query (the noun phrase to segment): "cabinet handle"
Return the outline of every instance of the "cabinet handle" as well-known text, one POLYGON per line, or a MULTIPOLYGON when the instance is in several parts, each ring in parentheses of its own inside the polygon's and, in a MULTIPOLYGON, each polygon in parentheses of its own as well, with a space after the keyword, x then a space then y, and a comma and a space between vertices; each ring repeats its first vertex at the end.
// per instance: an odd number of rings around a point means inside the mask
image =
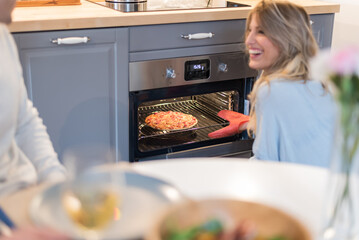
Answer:
POLYGON ((90 39, 89 37, 69 37, 65 38, 59 38, 51 40, 52 43, 60 45, 63 44, 77 44, 86 43, 91 40, 90 39))
POLYGON ((181 36, 182 38, 191 40, 191 39, 195 40, 200 39, 212 38, 215 34, 210 32, 208 33, 199 33, 184 35, 182 34, 181 36))

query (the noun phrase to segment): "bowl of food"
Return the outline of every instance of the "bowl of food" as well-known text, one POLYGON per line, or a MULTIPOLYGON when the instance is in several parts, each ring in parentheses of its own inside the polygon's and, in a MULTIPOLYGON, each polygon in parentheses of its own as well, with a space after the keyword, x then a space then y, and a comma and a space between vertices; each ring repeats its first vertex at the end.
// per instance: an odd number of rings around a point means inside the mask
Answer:
POLYGON ((170 208, 155 221, 152 227, 146 235, 144 240, 313 240, 308 230, 296 219, 285 212, 269 206, 257 203, 237 200, 225 199, 209 199, 198 201, 188 201, 175 205, 170 208))

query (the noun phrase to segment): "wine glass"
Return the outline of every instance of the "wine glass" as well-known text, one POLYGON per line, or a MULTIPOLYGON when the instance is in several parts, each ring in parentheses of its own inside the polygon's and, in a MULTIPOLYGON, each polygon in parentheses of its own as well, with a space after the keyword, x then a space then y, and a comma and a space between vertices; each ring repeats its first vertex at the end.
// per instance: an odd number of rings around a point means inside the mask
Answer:
POLYGON ((124 179, 123 172, 119 171, 111 171, 111 165, 115 164, 115 159, 109 149, 96 146, 90 146, 68 150, 64 155, 63 162, 69 173, 69 181, 64 185, 62 193, 62 205, 69 218, 74 224, 77 233, 87 240, 99 240, 105 229, 115 221, 119 219, 120 207, 120 199, 122 188, 124 184, 124 179))

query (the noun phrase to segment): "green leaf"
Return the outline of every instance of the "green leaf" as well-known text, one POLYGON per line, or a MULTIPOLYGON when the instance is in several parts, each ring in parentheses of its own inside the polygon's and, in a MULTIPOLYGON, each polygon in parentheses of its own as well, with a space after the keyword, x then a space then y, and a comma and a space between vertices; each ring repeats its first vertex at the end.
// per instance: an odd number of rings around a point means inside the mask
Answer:
POLYGON ((188 240, 195 239, 195 238, 200 231, 200 229, 198 226, 187 229, 176 231, 169 234, 168 240, 188 240))
POLYGON ((290 240, 288 238, 281 236, 274 236, 276 237, 272 237, 267 240, 290 240))

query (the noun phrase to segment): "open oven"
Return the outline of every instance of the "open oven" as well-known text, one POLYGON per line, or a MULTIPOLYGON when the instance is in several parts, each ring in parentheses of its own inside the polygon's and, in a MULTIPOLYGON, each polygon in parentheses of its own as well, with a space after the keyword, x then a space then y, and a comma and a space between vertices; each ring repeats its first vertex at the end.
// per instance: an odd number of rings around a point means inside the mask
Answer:
POLYGON ((252 142, 245 132, 235 136, 218 139, 210 139, 207 134, 226 126, 230 123, 216 115, 221 110, 226 109, 248 114, 249 105, 246 97, 258 72, 249 69, 244 52, 227 53, 190 57, 134 62, 130 63, 130 161, 139 161, 155 159, 186 157, 234 156, 247 157, 251 155, 252 142), (148 115, 159 111, 175 111, 193 115, 198 121, 194 127, 182 130, 156 130, 146 125, 145 119, 148 115))

